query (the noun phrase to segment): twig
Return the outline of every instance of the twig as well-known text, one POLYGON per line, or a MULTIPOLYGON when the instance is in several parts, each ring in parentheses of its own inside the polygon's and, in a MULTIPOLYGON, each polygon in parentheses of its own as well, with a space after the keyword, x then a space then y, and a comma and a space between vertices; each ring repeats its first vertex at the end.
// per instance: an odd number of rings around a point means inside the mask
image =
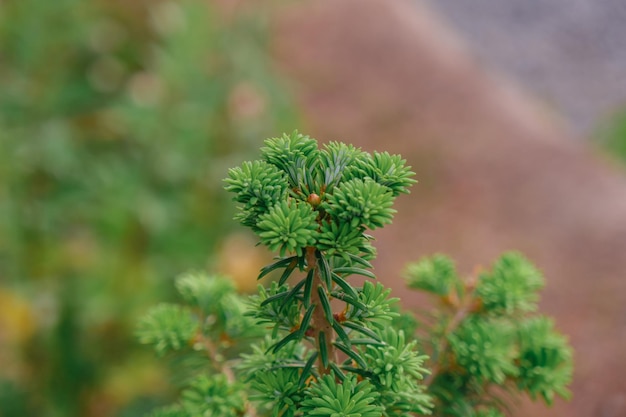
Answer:
POLYGON ((473 292, 466 297, 464 304, 463 302, 452 319, 447 325, 443 331, 436 345, 436 350, 432 351, 437 353, 437 359, 428 377, 424 380, 424 384, 428 386, 431 384, 438 375, 442 367, 442 359, 449 344, 447 336, 458 327, 458 326, 474 308, 474 301, 473 292))
MULTIPOLYGON (((315 305, 311 323, 312 335, 317 345, 318 352, 321 351, 319 337, 320 332, 323 332, 325 337, 325 349, 329 357, 332 361, 336 356, 336 352, 333 344, 334 336, 334 331, 331 324, 326 317, 317 289, 319 287, 326 289, 320 277, 318 265, 314 247, 307 247, 306 252, 306 259, 309 271, 314 268, 313 280, 312 284, 313 290, 311 293, 311 302, 315 305)), ((321 355, 318 355, 318 368, 320 375, 329 374, 329 369, 324 366, 321 355)))

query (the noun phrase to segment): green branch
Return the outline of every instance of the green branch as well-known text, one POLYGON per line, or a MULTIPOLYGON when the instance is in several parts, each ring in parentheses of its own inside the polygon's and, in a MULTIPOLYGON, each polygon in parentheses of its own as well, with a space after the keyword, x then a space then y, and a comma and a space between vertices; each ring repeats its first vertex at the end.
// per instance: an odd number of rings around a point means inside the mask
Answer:
POLYGON ((440 301, 431 321, 419 322, 413 314, 400 312, 388 289, 375 280, 370 261, 376 255, 367 231, 390 224, 394 216, 393 201, 416 181, 403 158, 383 152, 370 154, 349 145, 333 142, 320 148, 315 140, 296 132, 266 141, 259 159, 230 170, 225 187, 240 206, 235 218, 255 233, 261 243, 278 255, 274 262, 261 269, 258 279, 273 278, 245 303, 226 279, 192 274, 179 278, 176 286, 188 306, 162 305, 154 310, 142 321, 138 332, 141 342, 152 344, 160 355, 199 349, 209 355, 211 366, 197 371, 177 404, 152 416, 189 417, 206 414, 230 417, 409 417, 417 415, 498 417, 506 413, 508 400, 523 393, 551 404, 555 396, 568 397, 572 371, 572 350, 547 318, 537 314, 538 291, 544 283, 541 274, 519 254, 509 252, 496 261, 491 270, 480 270, 468 279, 460 279, 451 260, 440 254, 407 267, 408 287, 434 295, 440 301), (353 284, 354 276, 366 279, 361 287, 353 284), (343 303, 340 311, 333 310, 333 301, 343 303), (429 370, 427 354, 434 358, 429 370))

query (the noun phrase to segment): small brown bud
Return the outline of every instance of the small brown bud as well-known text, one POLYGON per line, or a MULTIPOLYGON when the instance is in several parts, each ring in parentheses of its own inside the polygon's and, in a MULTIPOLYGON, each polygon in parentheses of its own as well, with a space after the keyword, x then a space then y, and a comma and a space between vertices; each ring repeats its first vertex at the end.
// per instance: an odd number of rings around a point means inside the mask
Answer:
POLYGON ((472 292, 477 286, 480 279, 480 275, 484 272, 484 268, 480 265, 476 265, 474 269, 472 274, 466 278, 464 284, 465 284, 465 288, 470 292, 472 292))
POLYGON ((311 193, 308 197, 306 201, 314 207, 316 207, 321 203, 321 199, 320 196, 314 193, 311 193))
POLYGON ((460 301, 457 294, 453 289, 451 292, 444 296, 442 298, 443 303, 447 306, 455 308, 459 306, 460 301))
POLYGON ((342 312, 333 314, 333 318, 336 319, 334 320, 340 323, 345 322, 347 319, 343 310, 342 312))
POLYGON ((475 313, 481 311, 483 308, 483 303, 481 299, 480 298, 476 298, 472 300, 470 311, 473 313, 475 313))

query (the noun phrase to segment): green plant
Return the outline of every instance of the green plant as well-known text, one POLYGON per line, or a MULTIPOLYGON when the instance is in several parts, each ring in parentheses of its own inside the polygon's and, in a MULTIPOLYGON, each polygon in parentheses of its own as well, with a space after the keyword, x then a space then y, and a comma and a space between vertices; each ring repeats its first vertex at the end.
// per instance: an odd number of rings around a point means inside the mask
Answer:
POLYGON ((0 101, 0 376, 0 417, 54 417, 123 416, 140 414, 169 391, 165 373, 147 350, 137 346, 133 334, 134 324, 148 306, 168 297, 172 275, 183 268, 202 268, 215 265, 224 240, 233 232, 232 206, 219 182, 231 159, 240 161, 259 147, 259 139, 278 129, 291 128, 296 112, 268 63, 264 6, 251 4, 226 19, 219 3, 202 0, 148 0, 126 1, 94 0, 21 0, 2 2, 0 9, 0 82, 3 92, 0 101))
POLYGON ((555 332, 551 320, 536 314, 537 292, 544 283, 540 273, 518 253, 504 254, 490 270, 464 280, 459 277, 450 258, 438 255, 408 266, 406 274, 409 287, 438 296, 442 304, 423 320, 398 309, 397 299, 389 297, 390 291, 374 280, 370 262, 375 254, 367 231, 392 222, 394 199, 414 183, 413 174, 400 157, 386 153, 368 153, 343 143, 331 143, 320 148, 314 139, 295 133, 266 141, 260 159, 230 170, 225 185, 240 205, 237 219, 256 233, 261 243, 279 254, 275 261, 261 270, 259 279, 275 273, 276 279, 246 302, 224 278, 196 274, 180 277, 176 284, 187 306, 159 305, 139 323, 138 336, 142 342, 152 344, 160 354, 170 351, 210 358, 204 367, 193 367, 179 403, 155 412, 152 416, 232 416, 399 417, 427 414, 446 416, 497 416, 506 411, 506 398, 523 392, 551 403, 556 394, 567 398, 572 369, 571 351, 564 337, 555 332), (359 287, 352 282, 359 276, 366 281, 359 287))
POLYGON ((621 107, 610 117, 602 122, 593 134, 599 145, 623 163, 626 162, 626 107, 621 107))

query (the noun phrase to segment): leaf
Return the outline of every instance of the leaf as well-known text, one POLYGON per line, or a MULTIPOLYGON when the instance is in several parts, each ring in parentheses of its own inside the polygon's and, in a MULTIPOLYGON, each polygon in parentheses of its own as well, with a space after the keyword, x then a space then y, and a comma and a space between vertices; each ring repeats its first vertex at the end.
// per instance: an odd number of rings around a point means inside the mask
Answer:
POLYGON ((334 346, 336 347, 352 359, 363 369, 367 369, 367 365, 363 358, 355 352, 353 351, 348 347, 338 342, 333 342, 334 346))
POLYGON ((359 298, 358 297, 357 293, 351 285, 341 277, 334 272, 332 274, 332 279, 346 294, 355 299, 359 298))
POLYGON ((326 318, 329 322, 333 322, 334 320, 331 306, 325 290, 322 286, 318 286, 318 289, 317 289, 322 307, 325 313, 326 317, 326 318))
POLYGON ((379 340, 377 340, 370 338, 358 338, 354 339, 351 339, 351 343, 355 345, 361 345, 380 346, 386 346, 386 343, 383 342, 379 340))
POLYGON ((309 307, 304 315, 300 325, 300 330, 302 337, 304 337, 307 329, 308 329, 310 321, 311 321, 312 315, 315 309, 314 305, 309 306, 309 307))
POLYGON ((298 383, 298 387, 302 388, 306 382, 307 378, 312 374, 312 369, 314 364, 316 360, 319 355, 317 351, 315 351, 307 361, 304 367, 298 383))
POLYGON ((261 301, 260 307, 262 307, 275 301, 287 296, 288 295, 290 291, 286 291, 279 293, 271 296, 266 299, 262 302, 261 301))
POLYGON ((304 280, 303 280, 299 282, 288 292, 280 307, 281 310, 288 305, 288 304, 297 294, 304 284, 304 280))
POLYGON ((290 257, 282 258, 270 265, 266 266, 262 268, 259 275, 257 279, 260 279, 276 269, 285 267, 291 263, 293 261, 297 259, 297 256, 292 256, 290 257))
POLYGON ((359 256, 349 253, 347 253, 348 257, 354 262, 359 264, 365 267, 366 268, 372 269, 373 265, 365 259, 359 256))
POLYGON ((330 267, 328 261, 321 252, 317 251, 316 254, 317 260, 318 258, 317 264, 319 268, 320 275, 327 288, 332 288, 331 273, 330 267))
POLYGON ((272 353, 277 353, 280 349, 290 342, 295 340, 299 340, 301 335, 299 330, 293 332, 289 334, 278 342, 271 346, 270 347, 266 352, 267 354, 271 349, 272 353))
POLYGON ((343 296, 337 295, 339 296, 335 297, 355 307, 360 310, 367 311, 368 307, 358 299, 354 299, 351 297, 344 294, 343 296))
POLYGON ((342 342, 346 343, 347 346, 351 346, 351 341, 347 334, 341 325, 337 321, 333 319, 331 323, 332 326, 335 331, 342 342))
POLYGON ((344 326, 356 331, 378 341, 381 341, 381 338, 374 332, 368 328, 361 325, 357 323, 349 321, 342 322, 343 326, 344 326))
POLYGON ((340 274, 342 273, 348 275, 353 275, 351 274, 364 276, 372 279, 376 279, 375 275, 370 271, 361 268, 351 267, 341 267, 333 269, 335 273, 340 274))
POLYGON ((325 368, 327 368, 329 363, 328 353, 326 343, 325 333, 321 330, 318 335, 319 352, 322 363, 325 368))
POLYGON ((330 368, 333 369, 334 372, 336 377, 339 378, 340 381, 344 381, 346 377, 345 375, 336 363, 332 362, 334 363, 330 363, 330 368))
POLYGON ((294 259, 285 269, 279 280, 279 286, 285 283, 286 281, 296 268, 297 264, 296 260, 294 259))
POLYGON ((305 364, 301 361, 294 361, 292 362, 282 362, 274 365, 268 368, 269 371, 272 371, 280 369, 297 369, 304 368, 305 364))
POLYGON ((345 365, 341 367, 341 369, 349 372, 354 373, 368 379, 372 378, 373 374, 370 370, 366 369, 357 368, 355 367, 345 365))
POLYGON ((310 306, 311 302, 311 298, 312 286, 314 274, 314 269, 311 269, 308 273, 306 278, 305 280, 305 284, 303 296, 303 305, 307 308, 310 306))
POLYGON ((305 260, 305 256, 298 256, 297 258, 298 266, 299 270, 303 271, 304 270, 306 265, 305 260))

